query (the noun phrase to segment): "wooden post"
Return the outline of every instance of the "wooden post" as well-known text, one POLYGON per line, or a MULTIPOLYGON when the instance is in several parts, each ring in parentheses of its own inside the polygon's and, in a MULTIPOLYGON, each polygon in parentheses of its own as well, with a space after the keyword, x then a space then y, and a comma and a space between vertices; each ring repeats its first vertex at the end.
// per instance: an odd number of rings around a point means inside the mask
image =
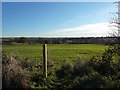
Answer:
POLYGON ((47 44, 43 44, 43 68, 44 66, 43 75, 46 79, 47 77, 47 44))

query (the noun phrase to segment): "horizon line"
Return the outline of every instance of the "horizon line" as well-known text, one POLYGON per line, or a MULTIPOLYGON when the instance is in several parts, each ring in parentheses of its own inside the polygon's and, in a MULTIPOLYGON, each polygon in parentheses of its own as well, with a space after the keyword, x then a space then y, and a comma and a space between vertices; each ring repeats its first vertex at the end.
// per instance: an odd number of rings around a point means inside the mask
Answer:
POLYGON ((113 37, 111 36, 104 36, 92 37, 44 37, 32 36, 33 37, 27 36, 12 36, 14 37, 8 36, 10 37, 0 37, 3 38, 19 38, 23 37, 28 38, 93 38, 106 37, 113 37))

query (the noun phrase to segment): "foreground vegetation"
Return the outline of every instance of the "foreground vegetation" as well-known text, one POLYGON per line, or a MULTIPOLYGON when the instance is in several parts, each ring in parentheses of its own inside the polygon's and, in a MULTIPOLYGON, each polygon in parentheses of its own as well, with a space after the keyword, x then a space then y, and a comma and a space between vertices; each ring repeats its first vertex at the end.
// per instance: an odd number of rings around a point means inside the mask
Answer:
MULTIPOLYGON (((5 81, 3 84, 4 88, 11 88, 9 87, 16 88, 39 88, 50 89, 54 88, 57 89, 82 88, 120 88, 120 46, 118 45, 114 45, 116 46, 111 46, 104 51, 103 49, 103 53, 94 55, 88 60, 83 60, 82 58, 78 58, 73 62, 70 60, 69 59, 64 62, 61 63, 62 66, 58 69, 55 69, 55 65, 54 60, 52 60, 48 61, 48 76, 47 78, 43 78, 43 75, 42 70, 43 70, 42 66, 38 65, 27 58, 22 59, 15 56, 10 56, 3 54, 3 81, 5 81)), ((99 52, 99 48, 95 49, 97 50, 94 49, 94 52, 98 50, 99 52)), ((88 47, 84 47, 85 50, 88 47)), ((91 47, 92 49, 90 50, 93 50, 93 48, 91 47)), ((4 51, 4 46, 3 49, 4 51)))

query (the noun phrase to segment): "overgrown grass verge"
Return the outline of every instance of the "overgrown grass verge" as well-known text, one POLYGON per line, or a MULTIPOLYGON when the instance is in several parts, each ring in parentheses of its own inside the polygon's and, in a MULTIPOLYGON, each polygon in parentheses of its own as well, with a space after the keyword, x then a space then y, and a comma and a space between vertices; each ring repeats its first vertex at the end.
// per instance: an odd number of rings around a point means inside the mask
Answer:
POLYGON ((63 63, 59 69, 57 69, 56 70, 54 61, 50 60, 48 62, 48 77, 46 78, 43 77, 43 69, 42 65, 38 64, 37 64, 33 62, 27 58, 23 60, 19 59, 18 57, 8 56, 7 56, 3 54, 2 58, 3 70, 3 88, 22 88, 49 89, 71 89, 90 88, 115 88, 120 89, 120 45, 115 45, 117 46, 112 46, 105 50, 105 51, 102 55, 93 57, 88 60, 85 60, 85 61, 80 58, 76 61, 72 62, 70 60, 63 62, 63 63))

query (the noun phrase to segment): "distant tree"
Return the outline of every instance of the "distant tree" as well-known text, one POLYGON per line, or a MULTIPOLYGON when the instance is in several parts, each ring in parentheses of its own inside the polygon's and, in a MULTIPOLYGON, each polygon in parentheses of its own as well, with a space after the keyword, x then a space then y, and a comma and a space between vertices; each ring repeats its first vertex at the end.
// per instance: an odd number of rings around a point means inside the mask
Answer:
POLYGON ((28 40, 28 39, 24 37, 22 37, 18 38, 18 41, 16 42, 21 43, 22 43, 22 44, 27 42, 28 40))

